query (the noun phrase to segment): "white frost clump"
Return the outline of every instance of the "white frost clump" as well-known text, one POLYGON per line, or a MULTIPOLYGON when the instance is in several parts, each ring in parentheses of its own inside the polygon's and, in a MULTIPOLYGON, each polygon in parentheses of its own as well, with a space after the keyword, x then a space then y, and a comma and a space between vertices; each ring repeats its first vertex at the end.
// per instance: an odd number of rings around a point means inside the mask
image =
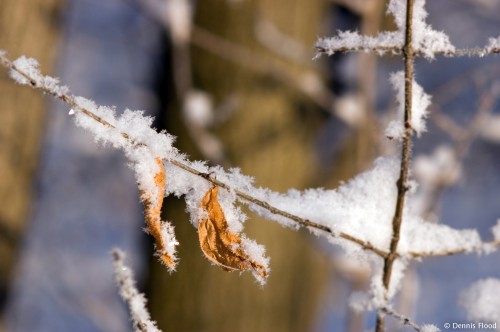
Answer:
MULTIPOLYGON (((342 49, 358 49, 367 51, 377 48, 380 55, 385 52, 384 48, 402 48, 404 44, 406 17, 406 0, 391 0, 388 6, 387 14, 393 14, 398 30, 396 31, 383 32, 375 37, 365 36, 361 35, 357 32, 345 31, 340 31, 336 37, 330 38, 322 38, 317 41, 316 48, 330 55, 342 49)), ((413 32, 412 37, 412 44, 415 51, 421 53, 429 59, 433 59, 436 53, 454 52, 455 48, 450 42, 448 36, 442 32, 433 30, 425 21, 428 14, 425 9, 425 0, 416 0, 414 3, 412 28, 413 32)))
MULTIPOLYGON (((403 71, 390 74, 390 81, 396 91, 397 109, 397 118, 389 123, 389 124, 385 131, 386 136, 392 139, 403 139, 405 131, 404 122, 405 84, 405 76, 403 71)), ((412 85, 413 85, 412 92, 412 113, 410 121, 411 128, 419 135, 426 130, 426 124, 425 120, 428 115, 427 109, 431 102, 431 97, 425 93, 422 87, 413 80, 412 85)))
POLYGON ((59 79, 49 76, 42 75, 40 72, 40 65, 36 59, 25 57, 27 56, 22 56, 12 62, 12 66, 16 69, 9 72, 12 79, 14 79, 17 83, 25 85, 33 85, 37 87, 42 88, 58 97, 68 94, 69 90, 66 86, 60 86, 59 79))
MULTIPOLYGON (((361 240, 366 241, 383 250, 388 250, 392 229, 392 221, 397 193, 396 183, 399 172, 399 160, 395 158, 379 158, 372 169, 357 176, 336 190, 310 189, 304 191, 290 190, 285 194, 281 194, 262 189, 254 190, 251 194, 277 208, 328 227, 335 233, 345 232, 361 240)), ((335 237, 329 239, 341 245, 351 254, 363 254, 359 246, 335 237)), ((250 208, 266 218, 282 222, 283 220, 251 203, 250 208)), ((289 220, 284 226, 290 226, 289 220)), ((295 222, 290 224, 296 226, 295 222)))
POLYGON ((421 155, 415 158, 413 165, 414 175, 418 178, 420 183, 423 183, 429 186, 444 185, 450 185, 456 182, 460 178, 462 171, 453 149, 447 145, 439 145, 434 151, 432 155, 421 155))
POLYGON ((500 48, 500 36, 496 38, 489 38, 488 43, 485 48, 487 52, 491 52, 496 49, 497 50, 499 50, 500 48))
POLYGON ((442 331, 436 326, 431 324, 427 324, 420 327, 420 332, 437 332, 442 331))
POLYGON ((125 110, 122 115, 116 115, 115 109, 111 107, 96 105, 93 101, 80 97, 73 98, 79 110, 87 110, 106 122, 108 125, 103 124, 91 117, 81 111, 76 111, 74 119, 76 124, 92 133, 96 141, 111 145, 115 148, 122 149, 126 155, 132 162, 131 166, 134 168, 139 185, 139 189, 148 193, 154 197, 157 189, 152 175, 158 173, 158 166, 154 158, 166 159, 166 160, 180 156, 177 150, 173 145, 175 138, 167 133, 158 133, 152 126, 153 118, 148 116, 144 116, 142 111, 137 111, 125 110))
POLYGON ((162 222, 161 225, 161 236, 164 241, 166 245, 166 246, 161 253, 162 254, 167 254, 169 257, 176 258, 176 252, 177 252, 176 248, 179 244, 178 240, 176 238, 174 231, 174 226, 169 222, 162 222))
POLYGON ((460 304, 467 310, 468 319, 476 321, 485 321, 493 323, 500 322, 500 279, 489 278, 488 279, 484 279, 477 282, 462 292, 459 299, 460 304))
POLYGON ((495 241, 500 241, 500 218, 498 221, 497 219, 497 224, 491 229, 494 237, 495 241))
POLYGON ((475 251, 482 252, 488 249, 484 247, 478 232, 474 229, 469 229, 457 230, 443 224, 437 224, 424 221, 417 217, 408 220, 404 220, 401 229, 402 237, 398 247, 398 252, 403 254, 416 253, 433 253, 462 250, 469 252, 475 251))
MULTIPOLYGON (((241 244, 244 252, 248 254, 250 260, 254 261, 263 266, 268 275, 271 271, 269 266, 270 258, 265 256, 266 251, 264 246, 259 244, 255 241, 246 237, 245 235, 241 235, 241 244)), ((252 274, 254 277, 262 286, 266 284, 267 280, 255 270, 252 269, 252 274)))
MULTIPOLYGON (((451 43, 448 36, 442 32, 434 30, 425 21, 428 15, 427 11, 425 9, 425 0, 415 0, 413 9, 412 36, 412 45, 414 50, 422 53, 429 59, 433 59, 435 54, 439 52, 451 52, 455 51, 455 47, 451 43)), ((400 33, 404 33, 406 21, 406 0, 391 0, 388 7, 388 13, 392 13, 394 15, 396 24, 400 33)))
POLYGON ((149 313, 146 307, 146 299, 144 295, 137 290, 134 278, 133 273, 125 263, 125 254, 119 249, 114 249, 112 253, 114 262, 114 273, 116 282, 119 288, 119 293, 122 298, 128 305, 131 318, 134 324, 134 330, 137 332, 160 332, 156 325, 156 322, 152 321, 149 313))
POLYGON ((338 35, 330 38, 320 38, 316 43, 316 48, 330 55, 334 54, 336 52, 352 49, 352 50, 359 49, 368 51, 375 48, 380 48, 379 53, 380 54, 386 53, 382 48, 391 48, 402 47, 404 40, 403 34, 398 31, 396 32, 383 32, 375 37, 361 35, 356 31, 338 31, 338 35))
POLYGON ((355 311, 358 312, 381 309, 389 306, 389 302, 395 295, 400 288, 402 279, 404 276, 404 272, 409 261, 405 259, 399 259, 394 262, 388 291, 387 292, 382 282, 383 266, 383 260, 379 257, 372 256, 375 258, 371 263, 373 272, 370 282, 370 287, 368 292, 354 292, 349 299, 349 307, 355 311))
MULTIPOLYGON (((396 183, 399 177, 400 163, 399 158, 378 158, 372 169, 358 175, 335 190, 309 189, 304 191, 290 190, 284 194, 277 193, 266 189, 258 189, 252 188, 250 183, 243 180, 241 184, 243 191, 277 208, 328 227, 337 235, 343 232, 368 243, 382 250, 388 251, 392 232, 392 221, 395 210, 397 191, 396 183)), ((403 254, 410 253, 430 253, 463 248, 467 251, 478 250, 482 248, 482 242, 476 230, 457 230, 445 225, 425 222, 409 208, 411 204, 413 197, 409 194, 407 207, 403 210, 403 220, 398 251, 403 254)), ((333 242, 342 246, 348 254, 363 261, 372 261, 371 257, 358 245, 335 236, 328 239, 333 242)), ((251 209, 265 218, 277 221, 287 226, 298 226, 285 218, 276 215, 253 204, 249 204, 251 209)), ((324 231, 316 233, 325 235, 324 231)))

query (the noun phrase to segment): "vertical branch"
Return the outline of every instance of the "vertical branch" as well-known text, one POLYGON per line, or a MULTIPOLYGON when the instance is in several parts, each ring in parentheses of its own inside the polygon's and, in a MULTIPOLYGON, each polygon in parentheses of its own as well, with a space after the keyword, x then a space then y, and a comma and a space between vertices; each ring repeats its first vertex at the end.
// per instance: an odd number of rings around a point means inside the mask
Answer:
MULTIPOLYGON (((384 260, 383 277, 383 285, 386 291, 386 298, 389 287, 393 266, 397 257, 396 252, 400 237, 400 231, 402 222, 403 212, 406 194, 408 187, 407 183, 410 164, 410 158, 412 146, 412 142, 411 138, 412 134, 411 118, 412 112, 412 87, 414 71, 414 53, 412 45, 413 0, 407 0, 406 16, 405 43, 403 48, 405 71, 405 92, 404 121, 405 133, 403 138, 400 174, 397 184, 398 191, 395 212, 392 223, 393 227, 389 253, 384 260)), ((379 311, 376 324, 376 332, 380 332, 384 331, 384 314, 379 311)))

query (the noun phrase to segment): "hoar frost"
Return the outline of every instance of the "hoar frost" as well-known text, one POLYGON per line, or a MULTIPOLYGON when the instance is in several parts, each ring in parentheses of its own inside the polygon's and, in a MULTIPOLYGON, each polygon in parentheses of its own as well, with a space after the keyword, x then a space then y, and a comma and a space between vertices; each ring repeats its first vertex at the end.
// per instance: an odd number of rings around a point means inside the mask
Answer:
MULTIPOLYGON (((396 158, 378 158, 372 169, 359 175, 335 190, 313 189, 303 191, 291 190, 285 195, 253 186, 253 178, 242 175, 238 169, 226 171, 219 167, 209 167, 203 162, 191 162, 173 147, 174 137, 166 133, 159 133, 151 127, 153 118, 144 116, 142 112, 125 110, 122 115, 116 115, 115 108, 96 105, 93 101, 80 97, 70 96, 67 88, 59 86, 57 80, 40 74, 37 62, 23 57, 15 61, 16 68, 23 69, 31 79, 11 73, 18 82, 24 84, 33 84, 57 96, 64 94, 67 99, 74 101, 75 120, 78 125, 92 132, 97 140, 124 150, 136 172, 140 188, 154 193, 155 189, 147 175, 157 172, 156 157, 164 160, 167 174, 166 193, 184 197, 195 227, 203 213, 200 208, 200 201, 211 185, 206 179, 173 164, 173 160, 208 176, 212 176, 227 184, 229 189, 221 190, 219 201, 227 218, 228 228, 234 232, 240 232, 247 217, 236 204, 243 201, 259 215, 279 222, 286 226, 298 227, 298 223, 270 212, 254 203, 243 200, 235 193, 241 192, 284 211, 327 227, 332 230, 333 234, 309 228, 317 234, 325 235, 331 242, 341 245, 350 256, 370 263, 375 272, 372 281, 372 305, 379 306, 384 304, 386 294, 381 282, 382 258, 363 249, 359 245, 335 236, 342 232, 387 252, 392 235, 392 222, 397 194, 397 182, 399 175, 400 160, 396 158), (99 121, 81 111, 86 110, 103 120, 99 121)), ((405 206, 398 250, 399 255, 440 253, 459 249, 469 251, 481 249, 483 243, 475 230, 456 230, 444 225, 427 223, 405 206)), ((426 109, 430 102, 430 97, 414 82, 412 127, 419 135, 425 128, 426 109)), ((264 255, 264 248, 242 236, 242 245, 249 253, 251 259, 262 263, 267 268, 268 260, 264 255)), ((396 260, 388 294, 389 298, 394 294, 404 271, 408 257, 396 260)), ((401 117, 404 94, 404 75, 401 71, 390 78, 397 90, 401 117)), ((163 227, 162 232, 169 249, 177 244, 171 227, 163 227)), ((404 7, 400 2, 392 0, 388 8, 399 21, 404 7)), ((389 125, 388 131, 394 137, 401 137, 402 119, 389 125)), ((416 0, 416 18, 423 21, 426 15, 423 9, 423 0, 416 0)), ((496 240, 498 236, 495 226, 494 231, 496 240)), ((423 40, 432 41, 433 36, 423 40)), ((424 30, 429 26, 423 24, 424 30)), ((484 297, 476 296, 479 300, 484 297)))
MULTIPOLYGON (((404 122, 405 104, 405 76, 403 70, 390 75, 390 81, 396 93, 397 109, 397 116, 395 120, 391 121, 385 131, 385 135, 390 138, 397 139, 403 139, 405 132, 404 122)), ((425 93, 422 87, 413 80, 412 85, 412 110, 410 122, 411 127, 417 134, 419 137, 426 129, 426 124, 425 120, 428 115, 427 109, 431 102, 431 97, 425 93)))
MULTIPOLYGON (((397 31, 393 31, 383 32, 374 37, 360 35, 358 32, 346 31, 339 31, 338 36, 331 38, 322 38, 317 41, 316 46, 317 49, 330 55, 338 51, 345 50, 378 50, 380 55, 391 49, 402 48, 404 44, 404 39, 406 26, 406 0, 390 0, 387 10, 387 14, 393 15, 397 27, 397 31)), ((428 15, 425 9, 425 0, 415 0, 413 9, 412 36, 412 46, 415 52, 422 53, 427 59, 433 59, 436 53, 450 53, 455 51, 455 47, 451 44, 447 35, 442 32, 434 30, 425 21, 428 15)))
POLYGON ((499 50, 500 48, 500 36, 496 38, 489 38, 488 43, 486 46, 486 50, 487 52, 491 52, 494 50, 499 50))
MULTIPOLYGON (((396 183, 399 177, 400 162, 399 158, 377 158, 372 169, 358 175, 335 190, 311 189, 303 191, 291 190, 284 194, 277 193, 266 189, 251 187, 247 180, 242 181, 242 190, 259 199, 268 203, 277 208, 328 227, 335 233, 343 232, 363 241, 369 243, 382 250, 388 251, 392 232, 392 223, 397 195, 397 188, 396 183)), ((421 252, 430 253, 465 248, 468 252, 481 248, 482 242, 476 230, 457 230, 445 225, 427 223, 409 209, 405 207, 398 251, 403 254, 408 254, 421 252)), ((340 238, 319 232, 329 237, 331 241, 342 246, 349 254, 364 260, 371 260, 370 256, 358 245, 340 238)), ((250 208, 265 218, 283 222, 285 226, 290 226, 290 221, 250 203, 250 208)), ((410 206, 413 198, 410 194, 408 198, 410 206)))
POLYGON ((119 249, 114 249, 112 253, 114 261, 114 272, 116 283, 118 286, 120 295, 124 301, 128 304, 131 318, 135 326, 141 326, 141 329, 137 328, 134 330, 138 331, 155 332, 160 332, 155 323, 151 318, 146 306, 146 299, 144 295, 138 291, 135 284, 136 284, 132 271, 125 263, 125 253, 119 249))
POLYGON ((500 219, 498 219, 496 225, 491 228, 495 241, 500 241, 500 219))
POLYGON ((420 182, 430 186, 447 185, 451 185, 455 183, 460 179, 462 172, 460 164, 452 147, 447 145, 439 145, 434 151, 432 155, 423 155, 416 157, 414 163, 413 162, 415 175, 419 180, 420 182))
POLYGON ((41 88, 52 93, 56 96, 59 97, 63 95, 68 94, 69 90, 66 86, 61 86, 59 80, 59 79, 49 76, 42 75, 40 72, 40 65, 36 59, 25 57, 27 56, 22 56, 12 62, 13 68, 9 73, 12 79, 14 79, 17 83, 25 85, 33 85, 39 88, 41 88))

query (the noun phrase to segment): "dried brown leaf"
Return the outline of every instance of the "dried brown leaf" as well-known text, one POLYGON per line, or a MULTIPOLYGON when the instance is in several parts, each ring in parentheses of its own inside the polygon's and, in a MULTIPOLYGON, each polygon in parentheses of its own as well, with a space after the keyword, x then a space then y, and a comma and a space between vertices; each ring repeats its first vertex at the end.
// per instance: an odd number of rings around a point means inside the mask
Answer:
POLYGON ((156 246, 156 250, 161 261, 168 267, 174 271, 176 264, 175 258, 167 253, 167 244, 164 239, 162 230, 161 211, 165 193, 166 175, 165 169, 161 159, 157 157, 155 160, 159 168, 159 172, 155 174, 154 181, 157 188, 156 193, 154 197, 149 193, 142 192, 141 199, 145 207, 145 216, 147 227, 147 232, 155 238, 156 246))
POLYGON ((236 270, 245 271, 251 269, 255 271, 261 278, 266 278, 268 274, 266 267, 250 259, 248 254, 242 248, 240 236, 229 231, 226 218, 217 198, 218 192, 217 186, 210 189, 205 195, 201 203, 201 207, 207 212, 208 216, 200 220, 198 227, 198 231, 201 248, 205 256, 211 261, 222 268, 227 271, 232 271, 236 270))

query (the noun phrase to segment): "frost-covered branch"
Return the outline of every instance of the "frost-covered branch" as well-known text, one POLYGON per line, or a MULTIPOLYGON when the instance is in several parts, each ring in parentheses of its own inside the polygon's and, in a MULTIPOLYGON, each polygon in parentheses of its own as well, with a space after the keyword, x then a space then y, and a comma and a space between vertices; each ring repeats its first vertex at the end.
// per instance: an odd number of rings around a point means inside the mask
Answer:
MULTIPOLYGON (((371 46, 367 42, 363 41, 359 45, 353 44, 349 46, 340 46, 344 43, 348 43, 347 41, 343 41, 343 38, 347 36, 347 34, 340 34, 341 39, 334 41, 331 39, 326 38, 318 40, 315 46, 317 53, 317 57, 323 54, 331 56, 336 53, 347 53, 351 52, 368 53, 376 53, 380 55, 388 54, 399 55, 404 54, 403 46, 381 46, 377 45, 371 46)), ((437 50, 431 53, 417 50, 414 54, 418 57, 425 57, 431 54, 433 58, 436 55, 441 55, 449 57, 477 56, 482 57, 492 54, 500 54, 500 47, 492 47, 486 46, 482 48, 471 48, 451 50, 437 50)), ((350 32, 350 34, 356 34, 351 32, 350 32)))
MULTIPOLYGON (((226 171, 220 167, 208 167, 202 162, 192 162, 172 146, 174 138, 165 132, 159 133, 151 127, 152 119, 142 116, 142 112, 126 110, 121 116, 117 117, 113 108, 97 105, 90 100, 72 95, 67 87, 60 86, 58 79, 42 75, 35 60, 22 57, 12 62, 6 57, 5 52, 0 52, 0 62, 10 70, 11 77, 21 84, 26 84, 62 100, 72 107, 70 114, 74 114, 75 122, 92 133, 96 139, 124 150, 136 173, 140 189, 150 197, 158 197, 161 193, 152 181, 152 174, 158 174, 158 159, 162 159, 167 176, 165 193, 184 197, 193 224, 197 226, 206 212, 200 211, 200 203, 205 192, 214 186, 222 188, 219 196, 221 208, 226 216, 228 233, 237 235, 242 229, 246 216, 234 205, 237 201, 247 204, 251 210, 264 218, 278 222, 287 227, 297 228, 304 226, 317 235, 325 236, 330 242, 341 246, 348 254, 377 265, 382 259, 395 261, 397 257, 406 258, 455 253, 491 252, 492 245, 483 243, 475 230, 455 230, 447 226, 423 222, 420 217, 404 212, 405 223, 397 251, 390 252, 392 212, 399 193, 395 185, 401 163, 400 158, 379 158, 371 170, 361 174, 335 190, 311 189, 301 192, 291 190, 285 194, 276 193, 264 188, 254 188, 252 179, 243 175, 236 169, 226 171)), ((264 282, 266 274, 259 274, 258 271, 266 271, 268 259, 264 257, 264 249, 251 240, 243 237, 232 237, 230 243, 237 243, 245 253, 244 259, 250 262, 254 274, 259 282, 264 282), (256 271, 252 266, 263 267, 256 271)), ((176 243, 172 231, 159 241, 167 245, 176 243)), ((395 287, 386 288, 380 281, 379 294, 394 293, 395 287)), ((170 253, 158 247, 162 253, 167 253, 175 260, 174 252, 170 253)), ((404 263, 396 268, 400 277, 404 263)), ((382 275, 376 272, 374 278, 382 281, 382 275)), ((493 245, 499 245, 497 237, 493 245)), ((415 128, 414 121, 410 127, 415 128)))
POLYGON ((131 270, 125 263, 125 255, 123 251, 115 248, 112 252, 115 278, 117 284, 119 288, 119 293, 123 300, 127 303, 134 326, 135 332, 162 332, 156 327, 156 322, 152 321, 149 313, 146 307, 146 300, 143 294, 137 290, 133 274, 131 270))
MULTIPOLYGON (((200 171, 193 167, 181 161, 169 157, 167 161, 173 165, 190 173, 204 179, 212 184, 233 192, 240 198, 246 201, 254 204, 272 213, 286 218, 293 221, 299 225, 325 232, 357 244, 364 249, 369 250, 382 257, 387 256, 386 252, 373 246, 370 242, 364 241, 344 232, 335 232, 331 228, 304 218, 298 216, 273 206, 267 202, 252 196, 238 189, 234 189, 228 184, 217 179, 208 173, 200 171)), ((60 86, 58 81, 52 78, 51 85, 46 85, 44 81, 49 77, 33 71, 28 71, 24 70, 8 59, 4 51, 0 55, 0 60, 3 65, 14 73, 14 78, 61 100, 71 106, 73 112, 80 112, 86 116, 109 128, 116 129, 115 125, 90 111, 77 101, 75 96, 71 95, 68 88, 64 86, 60 86)), ((127 132, 120 131, 120 135, 134 145, 145 145, 145 144, 132 138, 127 132)))
MULTIPOLYGON (((388 257, 389 252, 372 243, 371 239, 353 235, 346 230, 331 228, 340 225, 333 221, 327 222, 327 220, 319 222, 307 217, 300 216, 300 209, 295 213, 287 211, 290 206, 298 205, 298 201, 304 201, 305 206, 317 204, 319 195, 334 195, 333 199, 338 200, 339 193, 334 192, 308 191, 312 195, 302 197, 293 192, 285 197, 279 194, 253 187, 248 179, 240 180, 241 184, 235 183, 235 176, 229 175, 218 168, 212 169, 202 166, 198 163, 191 163, 186 160, 178 153, 172 153, 163 159, 174 167, 203 180, 208 184, 218 186, 235 195, 240 201, 250 205, 253 211, 268 219, 277 221, 289 227, 296 227, 303 226, 316 233, 327 235, 327 237, 343 239, 373 253, 382 258, 388 257), (289 198, 289 205, 282 201, 289 198), (280 206, 271 203, 273 202, 280 203, 280 206), (285 210, 282 206, 288 206, 285 210), (248 193, 253 191, 253 195, 248 193)), ((0 52, 0 63, 10 70, 14 78, 63 101, 72 107, 72 112, 79 113, 104 126, 115 130, 119 136, 135 147, 145 147, 149 145, 161 145, 162 149, 167 144, 152 142, 156 137, 148 137, 147 142, 141 141, 136 133, 132 134, 117 127, 109 121, 87 109, 84 105, 97 106, 82 102, 83 97, 76 97, 72 95, 67 87, 60 86, 58 81, 33 70, 24 70, 8 59, 5 52, 0 52), (51 84, 44 84, 45 80, 51 84)), ((434 250, 424 250, 425 245, 415 251, 407 247, 401 251, 392 254, 396 257, 415 257, 447 255, 455 253, 467 253, 477 250, 484 251, 480 249, 485 245, 490 247, 500 245, 495 242, 483 244, 476 236, 466 239, 458 231, 454 238, 458 243, 460 238, 464 242, 470 242, 468 246, 445 245, 439 248, 430 247, 434 250)), ((353 210, 359 210, 358 204, 366 206, 368 202, 363 198, 359 203, 353 202, 353 210)), ((189 182, 194 180, 182 174, 181 178, 189 182)), ((149 146, 150 149, 157 150, 161 147, 149 146)), ((366 187, 366 183, 360 183, 360 187, 366 187)), ((382 176, 376 172, 373 177, 382 176)), ((345 194, 350 196, 353 195, 344 190, 345 194)), ((380 185, 375 183, 374 186, 380 189, 380 185)), ((361 182, 368 179, 360 179, 361 182)), ((338 202, 343 205, 348 204, 338 202)))
POLYGON ((408 326, 414 329, 415 331, 420 332, 437 332, 441 330, 434 325, 419 325, 411 320, 410 318, 404 315, 397 312, 393 309, 390 307, 385 306, 379 309, 381 311, 386 314, 391 316, 399 321, 404 325, 408 326))
MULTIPOLYGON (((404 55, 404 132, 402 143, 400 173, 397 183, 397 197, 394 215, 392 222, 392 236, 390 244, 390 253, 384 260, 382 280, 385 290, 388 291, 390 284, 393 267, 396 259, 396 253, 400 238, 401 227, 403 220, 403 213, 406 196, 408 189, 408 177, 410 169, 410 160, 412 145, 412 134, 414 129, 412 125, 413 87, 414 63, 413 36, 413 0, 408 0, 406 4, 405 44, 403 49, 404 55)), ((377 316, 376 327, 376 331, 380 332, 384 331, 384 316, 379 313, 377 316)))
POLYGON ((425 20, 427 16, 425 9, 425 0, 414 0, 414 14, 412 17, 412 21, 407 24, 405 13, 405 1, 391 0, 388 5, 387 14, 393 14, 397 28, 397 31, 385 31, 380 33, 374 37, 361 35, 355 31, 339 31, 337 36, 330 38, 320 38, 316 43, 317 57, 323 54, 332 55, 339 52, 374 52, 382 55, 387 53, 398 54, 405 54, 407 45, 407 25, 413 31, 411 40, 412 46, 413 56, 422 56, 432 60, 437 55, 443 55, 451 57, 466 56, 484 56, 490 54, 496 54, 500 53, 500 37, 496 38, 490 38, 487 45, 483 47, 463 49, 456 49, 451 43, 447 35, 440 31, 434 30, 425 20))

